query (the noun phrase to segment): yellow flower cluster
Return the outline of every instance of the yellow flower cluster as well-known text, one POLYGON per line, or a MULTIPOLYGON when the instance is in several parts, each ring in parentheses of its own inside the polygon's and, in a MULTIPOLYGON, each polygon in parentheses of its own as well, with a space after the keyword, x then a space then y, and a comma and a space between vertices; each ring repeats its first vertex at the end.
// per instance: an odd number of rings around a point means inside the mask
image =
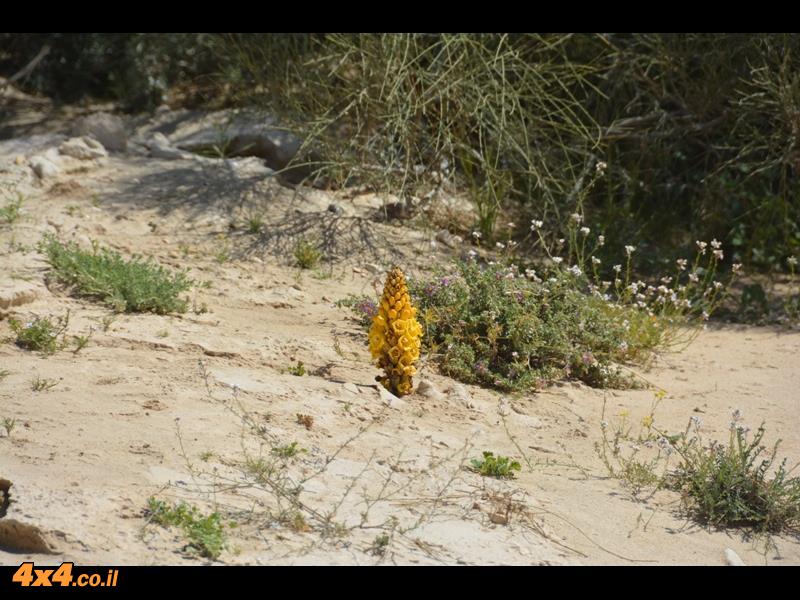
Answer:
POLYGON ((412 305, 402 269, 395 266, 389 273, 377 315, 374 317, 369 333, 370 351, 378 366, 384 370, 385 376, 375 378, 392 393, 399 395, 410 394, 412 387, 412 377, 416 372, 414 364, 419 358, 421 344, 422 328, 415 318, 416 310, 412 305))

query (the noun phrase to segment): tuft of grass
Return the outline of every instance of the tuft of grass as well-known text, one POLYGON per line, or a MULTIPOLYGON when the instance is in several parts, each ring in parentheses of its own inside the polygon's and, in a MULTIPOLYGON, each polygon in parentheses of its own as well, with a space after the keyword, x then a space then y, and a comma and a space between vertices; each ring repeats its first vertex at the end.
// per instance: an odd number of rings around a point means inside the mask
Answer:
POLYGON ((300 239, 294 247, 293 254, 298 266, 302 269, 311 269, 316 267, 322 255, 321 251, 312 243, 305 239, 300 239))
POLYGON ((72 336, 75 344, 75 348, 72 352, 76 354, 86 347, 91 339, 92 331, 90 331, 88 335, 84 335, 72 336))
POLYGON ((66 343, 63 338, 69 322, 69 310, 64 316, 57 318, 54 323, 49 317, 38 317, 24 324, 13 318, 9 319, 9 324, 16 337, 15 341, 18 346, 28 350, 41 352, 45 354, 52 354, 64 347, 66 343))
POLYGON ((11 374, 11 371, 4 369, 0 369, 0 381, 4 380, 7 376, 11 374))
POLYGON ((263 218, 257 215, 249 218, 247 222, 247 232, 254 235, 258 234, 262 231, 264 224, 263 218))
POLYGON ((58 384, 57 380, 42 378, 37 375, 37 377, 31 381, 31 389, 34 391, 47 391, 54 388, 58 384))
POLYGON ((19 219, 21 213, 20 209, 24 200, 24 196, 17 191, 15 199, 10 200, 2 207, 0 207, 0 222, 12 225, 19 219))
POLYGON ((509 458, 499 455, 495 456, 492 451, 483 451, 483 459, 473 459, 471 462, 471 470, 483 476, 496 477, 494 478, 509 479, 514 478, 514 471, 520 471, 521 467, 520 463, 509 458))
POLYGON ((182 501, 171 506, 161 500, 151 497, 148 501, 148 507, 146 513, 150 520, 165 527, 172 526, 181 528, 189 540, 189 547, 194 551, 205 557, 217 559, 227 545, 226 537, 220 515, 216 512, 202 516, 196 506, 191 506, 182 501))
POLYGON ((158 314, 187 311, 188 301, 178 297, 195 283, 184 272, 172 273, 158 265, 151 259, 145 260, 138 256, 126 261, 118 252, 95 245, 92 252, 82 250, 74 243, 63 244, 48 234, 38 246, 45 255, 55 277, 61 282, 73 287, 75 294, 101 300, 118 312, 152 312, 158 314))
POLYGON ((749 429, 735 421, 731 423, 728 446, 714 442, 706 447, 699 436, 688 438, 684 433, 674 446, 682 462, 666 481, 668 487, 682 492, 684 507, 699 521, 708 525, 725 527, 748 526, 765 533, 779 533, 787 531, 797 531, 800 526, 800 477, 789 477, 792 470, 786 468, 787 459, 777 462, 778 440, 769 452, 762 443, 765 432, 763 422, 751 439, 748 439, 749 429))
POLYGON ((10 437, 12 432, 16 425, 16 419, 5 417, 0 420, 0 424, 6 432, 6 437, 10 437))

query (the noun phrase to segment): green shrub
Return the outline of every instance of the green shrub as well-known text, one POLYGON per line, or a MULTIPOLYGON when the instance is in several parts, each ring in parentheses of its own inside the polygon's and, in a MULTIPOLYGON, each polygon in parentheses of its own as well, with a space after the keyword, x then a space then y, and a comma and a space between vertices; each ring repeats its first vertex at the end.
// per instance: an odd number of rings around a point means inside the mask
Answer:
POLYGON ((49 317, 37 317, 25 324, 14 318, 9 318, 9 324, 16 337, 16 344, 22 348, 47 354, 52 354, 67 345, 64 336, 69 324, 69 310, 64 317, 58 317, 55 323, 49 317))
POLYGON ((189 289, 195 283, 183 272, 171 273, 151 260, 145 260, 137 256, 127 261, 117 252, 96 245, 91 252, 82 250, 74 243, 63 244, 51 236, 47 236, 40 245, 40 249, 45 255, 55 277, 60 281, 72 287, 76 294, 101 300, 119 312, 150 312, 161 314, 187 311, 187 300, 179 298, 179 294, 189 289))
POLYGON ((317 265, 323 253, 314 244, 304 239, 300 239, 295 246, 293 253, 298 266, 303 269, 311 269, 317 265))
POLYGON ((800 526, 800 478, 789 476, 793 469, 786 470, 786 458, 778 463, 776 458, 779 439, 769 453, 761 442, 765 433, 764 423, 759 427, 752 439, 748 439, 749 429, 735 420, 731 424, 728 446, 714 442, 706 447, 698 434, 689 438, 684 434, 673 446, 682 462, 667 480, 670 487, 683 493, 684 505, 699 521, 715 526, 750 526, 760 531, 775 533, 790 530, 797 531, 800 526))
POLYGON ((473 459, 471 462, 471 469, 481 475, 504 479, 510 479, 514 477, 514 471, 520 471, 521 467, 520 463, 499 455, 495 456, 491 451, 483 451, 483 459, 473 459))
POLYGON ((189 547, 202 556, 217 559, 226 546, 226 537, 220 515, 216 511, 205 516, 200 515, 196 506, 190 506, 183 501, 172 506, 151 496, 148 502, 147 516, 154 522, 163 526, 175 526, 181 528, 190 541, 189 547))

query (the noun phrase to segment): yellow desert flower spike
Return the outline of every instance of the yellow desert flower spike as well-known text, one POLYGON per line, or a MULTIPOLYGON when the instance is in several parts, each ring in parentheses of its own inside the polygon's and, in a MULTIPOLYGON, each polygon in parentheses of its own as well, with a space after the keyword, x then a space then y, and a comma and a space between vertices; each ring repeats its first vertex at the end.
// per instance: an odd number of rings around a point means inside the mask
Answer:
POLYGON ((384 371, 385 375, 375 377, 379 382, 391 392, 397 395, 405 395, 410 393, 412 388, 412 377, 416 372, 414 364, 419 359, 422 333, 422 329, 415 317, 417 309, 412 306, 404 275, 401 269, 395 265, 389 272, 377 314, 374 318, 369 333, 369 343, 372 356, 384 371))

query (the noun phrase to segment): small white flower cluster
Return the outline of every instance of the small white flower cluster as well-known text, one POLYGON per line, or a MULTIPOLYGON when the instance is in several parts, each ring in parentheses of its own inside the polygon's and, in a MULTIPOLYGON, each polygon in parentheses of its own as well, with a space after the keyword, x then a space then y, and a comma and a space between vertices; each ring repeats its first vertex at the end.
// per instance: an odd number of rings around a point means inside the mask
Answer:
POLYGON ((787 264, 792 267, 796 267, 798 263, 798 259, 796 257, 792 256, 786 259, 787 264))
POLYGON ((606 162, 604 161, 598 161, 595 166, 596 172, 596 173, 601 176, 605 174, 604 173, 608 166, 606 162))
POLYGON ((633 246, 631 245, 627 245, 623 248, 625 248, 626 255, 630 257, 630 255, 637 249, 633 246))
POLYGON ((577 213, 572 213, 570 216, 571 221, 577 224, 579 224, 583 222, 583 216, 580 214, 576 212, 577 213))
POLYGON ((577 265, 572 265, 574 266, 569 267, 568 271, 577 277, 581 276, 582 275, 582 271, 581 270, 577 265))
POLYGON ((677 263, 679 269, 682 271, 686 270, 688 264, 688 260, 686 259, 677 259, 676 263, 677 263))
POLYGON ((543 224, 544 224, 543 221, 539 220, 532 220, 531 223, 531 231, 535 231, 542 228, 543 224))
POLYGON ((590 228, 585 226, 580 229, 580 233, 584 236, 588 236, 588 235, 590 232, 590 228))

